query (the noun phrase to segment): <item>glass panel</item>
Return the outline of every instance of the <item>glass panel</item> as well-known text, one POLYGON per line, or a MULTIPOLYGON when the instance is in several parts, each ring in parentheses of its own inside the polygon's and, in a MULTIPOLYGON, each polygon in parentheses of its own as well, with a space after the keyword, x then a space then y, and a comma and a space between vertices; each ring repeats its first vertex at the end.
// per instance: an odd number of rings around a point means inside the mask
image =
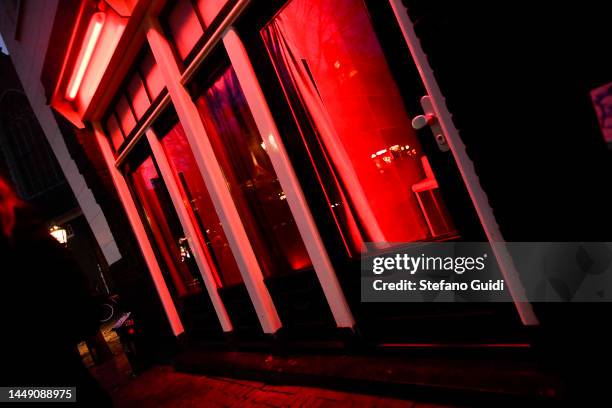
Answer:
POLYGON ((139 75, 134 75, 127 88, 127 92, 129 97, 137 119, 141 119, 150 105, 150 102, 147 94, 145 90, 144 85, 139 75))
POLYGON ((203 28, 200 23, 190 0, 179 0, 170 12, 167 22, 169 28, 177 50, 180 57, 184 60, 204 33, 203 28))
POLYGON ((145 220, 162 262, 166 266, 167 282, 172 289, 174 295, 180 298, 200 293, 202 292, 202 286, 196 268, 184 258, 185 254, 179 245, 179 241, 184 235, 177 216, 172 204, 167 190, 152 158, 149 156, 130 173, 129 176, 133 190, 140 204, 145 220))
POLYGON ((133 114, 126 97, 122 95, 119 99, 116 106, 116 113, 119 120, 120 125, 123 131, 123 134, 127 136, 132 130, 136 126, 136 121, 133 114))
POLYGON ((198 227, 199 237, 203 247, 208 249, 208 259, 213 271, 217 272, 220 286, 229 286, 242 283, 242 278, 221 224, 214 207, 201 174, 182 127, 180 123, 176 123, 165 135, 160 135, 162 145, 182 194, 183 200, 190 214, 193 224, 198 227))
POLYGON ((203 19, 205 24, 209 26, 219 13, 220 10, 224 7, 228 0, 197 0, 197 6, 203 19))
POLYGON ((207 132, 224 172, 232 194, 253 245, 262 265, 265 275, 271 275, 289 269, 295 270, 310 267, 311 263, 274 170, 265 149, 265 145, 259 134, 233 69, 230 67, 224 70, 205 86, 205 90, 196 101, 207 132))
POLYGON ((386 242, 405 242, 438 239, 454 235, 454 228, 439 194, 438 184, 411 124, 411 120, 377 38, 363 0, 292 0, 261 32, 263 38, 299 127, 308 151, 322 154, 323 160, 312 160, 328 199, 330 208, 351 254, 359 252, 363 241, 386 242))
POLYGON ((114 114, 111 114, 107 120, 106 125, 107 131, 110 136, 111 140, 113 146, 115 151, 117 152, 124 141, 124 138, 118 123, 114 114))
POLYGON ((159 69, 155 62, 155 61, 151 52, 147 52, 142 62, 141 67, 142 74, 151 100, 155 100, 159 95, 164 87, 164 83, 159 69))

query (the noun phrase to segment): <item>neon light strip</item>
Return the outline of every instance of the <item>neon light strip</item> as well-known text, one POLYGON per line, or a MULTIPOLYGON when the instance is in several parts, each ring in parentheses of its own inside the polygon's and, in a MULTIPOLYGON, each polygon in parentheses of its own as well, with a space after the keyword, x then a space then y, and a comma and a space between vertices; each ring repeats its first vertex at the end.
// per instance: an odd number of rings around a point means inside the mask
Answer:
POLYGON ((99 12, 92 17, 86 36, 85 46, 82 48, 76 65, 77 69, 74 73, 69 83, 68 90, 66 94, 66 99, 73 101, 76 96, 83 79, 86 70, 88 66, 95 47, 101 33, 105 18, 105 13, 99 12))

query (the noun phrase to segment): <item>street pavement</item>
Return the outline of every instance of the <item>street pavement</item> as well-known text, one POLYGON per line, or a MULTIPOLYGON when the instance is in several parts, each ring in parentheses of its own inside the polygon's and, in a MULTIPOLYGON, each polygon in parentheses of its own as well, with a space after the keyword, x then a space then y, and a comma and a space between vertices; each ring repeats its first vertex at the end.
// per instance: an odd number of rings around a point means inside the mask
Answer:
POLYGON ((176 372, 170 366, 157 366, 134 378, 111 393, 117 407, 136 407, 140 408, 159 407, 185 408, 191 407, 306 407, 310 408, 345 407, 434 408, 443 406, 376 396, 328 390, 319 388, 296 386, 271 385, 260 382, 188 374, 176 372))
POLYGON ((348 392, 311 387, 266 384, 262 382, 182 373, 167 365, 155 366, 138 375, 133 375, 130 365, 122 349, 118 338, 109 325, 105 325, 101 330, 114 356, 113 360, 95 365, 87 348, 83 343, 79 347, 84 363, 112 397, 116 407, 121 408, 135 407, 139 408, 236 407, 264 407, 268 408, 287 407, 321 408, 326 407, 370 407, 441 408, 449 406, 348 392))

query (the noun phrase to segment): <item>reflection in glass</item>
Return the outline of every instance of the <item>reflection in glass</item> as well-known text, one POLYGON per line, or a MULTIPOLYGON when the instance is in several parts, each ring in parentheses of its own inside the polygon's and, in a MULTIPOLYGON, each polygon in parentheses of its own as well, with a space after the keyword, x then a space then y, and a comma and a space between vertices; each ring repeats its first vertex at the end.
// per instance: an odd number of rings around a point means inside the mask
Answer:
POLYGON ((266 146, 259 134, 233 69, 228 67, 208 83, 196 102, 214 150, 223 170, 232 195, 265 274, 269 275, 286 270, 297 270, 310 267, 311 263, 275 172, 265 150, 266 146))
POLYGON ((166 268, 167 280, 174 293, 178 298, 201 293, 202 288, 197 269, 192 262, 183 262, 179 241, 184 235, 177 216, 173 207, 167 190, 159 174, 153 159, 149 156, 133 170, 129 174, 130 179, 133 190, 139 202, 149 230, 159 254, 166 268))
POLYGON ((208 262, 216 273, 219 286, 229 286, 242 283, 242 278, 228 242, 198 167, 194 156, 190 148, 182 126, 178 122, 164 135, 160 135, 160 141, 181 191, 182 197, 194 225, 196 225, 200 241, 207 250, 208 262))
POLYGON ((360 252, 363 241, 384 242, 408 242, 443 238, 454 234, 454 227, 440 198, 436 179, 423 152, 372 25, 366 6, 362 0, 292 0, 261 32, 264 41, 317 173, 332 212, 350 254, 360 252))

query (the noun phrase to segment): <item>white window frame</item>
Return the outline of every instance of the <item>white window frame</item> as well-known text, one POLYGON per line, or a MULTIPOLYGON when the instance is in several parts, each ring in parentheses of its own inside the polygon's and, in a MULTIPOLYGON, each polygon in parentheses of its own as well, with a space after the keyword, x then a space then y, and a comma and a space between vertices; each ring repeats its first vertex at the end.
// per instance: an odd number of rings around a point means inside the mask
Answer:
POLYGON ((109 140, 106 136, 99 122, 92 122, 94 133, 99 147, 112 179, 114 185, 127 216, 140 248, 157 292, 160 299, 171 329, 174 335, 178 336, 184 332, 184 328, 175 305, 168 288, 154 252, 141 219, 135 203, 123 174, 116 168, 114 155, 109 140))
POLYGON ((266 149, 285 195, 292 214, 294 218, 333 316, 338 327, 352 329, 355 322, 327 252, 313 218, 298 180, 283 144, 273 118, 243 44, 234 28, 229 28, 223 36, 223 42, 226 50, 260 134, 266 145, 266 149))
MULTIPOLYGON (((165 81, 168 92, 193 152, 202 176, 207 187, 235 258, 264 333, 271 334, 275 333, 283 326, 268 289, 265 285, 263 274, 222 172, 196 107, 189 94, 183 85, 184 78, 180 71, 170 42, 164 35, 159 23, 154 17, 147 16, 145 23, 146 36, 155 59, 165 81)), ((218 42, 219 37, 213 37, 202 49, 209 51, 218 42)))

